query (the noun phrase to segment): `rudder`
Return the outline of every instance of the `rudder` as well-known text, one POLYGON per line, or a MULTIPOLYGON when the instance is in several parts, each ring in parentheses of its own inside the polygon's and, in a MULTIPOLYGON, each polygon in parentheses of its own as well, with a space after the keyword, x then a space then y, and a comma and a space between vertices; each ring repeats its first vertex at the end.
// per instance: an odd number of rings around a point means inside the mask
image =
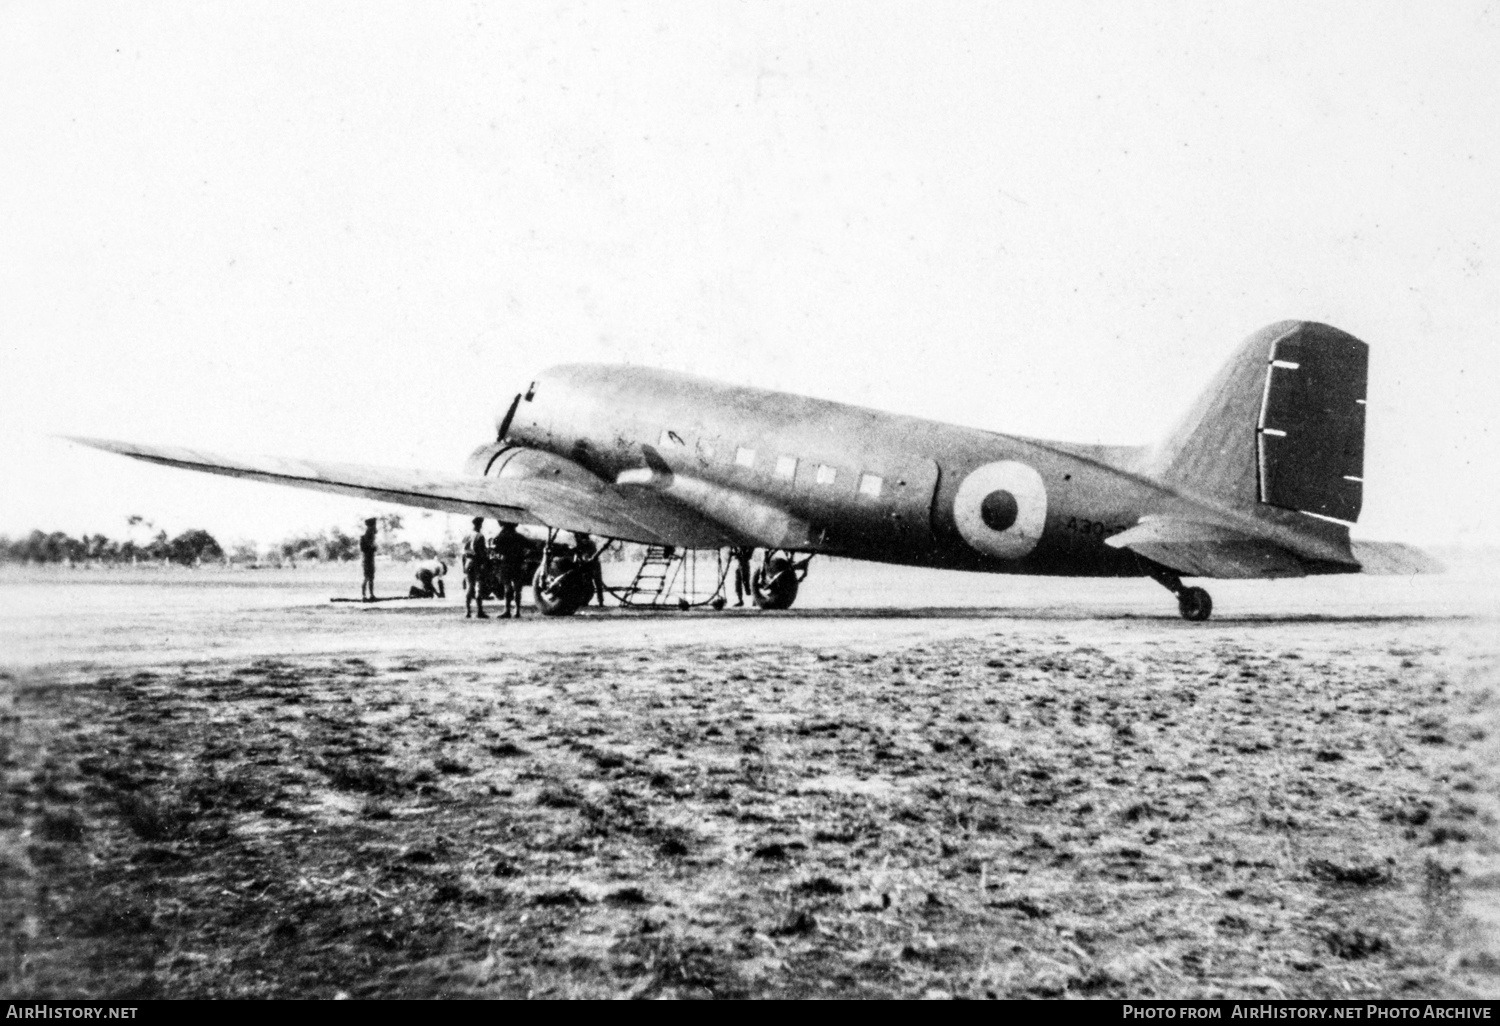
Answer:
POLYGON ((1269 326, 1247 338, 1163 443, 1154 449, 1149 470, 1166 483, 1237 505, 1265 504, 1353 523, 1361 509, 1368 345, 1337 329, 1316 322, 1286 321, 1269 326))
POLYGON ((1277 339, 1272 347, 1258 432, 1259 501, 1350 522, 1357 521, 1362 505, 1363 464, 1368 345, 1326 325, 1309 324, 1296 334, 1277 339))

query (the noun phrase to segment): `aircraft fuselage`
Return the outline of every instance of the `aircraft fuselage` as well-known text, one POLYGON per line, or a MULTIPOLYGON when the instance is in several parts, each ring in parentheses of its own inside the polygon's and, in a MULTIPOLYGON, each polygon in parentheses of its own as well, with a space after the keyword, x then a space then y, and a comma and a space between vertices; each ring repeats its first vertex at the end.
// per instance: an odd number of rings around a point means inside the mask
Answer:
POLYGON ((1134 554, 1106 546, 1103 539, 1172 504, 1169 494, 1128 472, 1142 450, 1043 442, 785 393, 724 384, 670 372, 631 367, 574 365, 544 371, 506 424, 506 442, 559 456, 620 487, 653 490, 734 528, 741 544, 925 566, 1040 575, 1135 576, 1144 572, 1134 554))

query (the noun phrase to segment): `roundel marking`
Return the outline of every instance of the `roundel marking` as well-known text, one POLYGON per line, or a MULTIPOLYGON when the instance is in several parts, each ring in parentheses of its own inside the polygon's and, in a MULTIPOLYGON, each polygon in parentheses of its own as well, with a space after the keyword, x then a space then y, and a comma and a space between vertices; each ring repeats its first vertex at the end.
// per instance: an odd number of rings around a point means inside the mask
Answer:
POLYGON ((1003 532, 1014 524, 1019 512, 1019 507, 1014 495, 1008 491, 1001 489, 987 494, 980 505, 980 516, 983 523, 993 531, 1003 532))
POLYGON ((1034 468, 1016 461, 1001 461, 984 465, 971 472, 961 483, 954 500, 954 516, 960 535, 975 549, 987 555, 1002 559, 1018 559, 1030 553, 1040 541, 1046 520, 1047 496, 1041 476, 1034 468))

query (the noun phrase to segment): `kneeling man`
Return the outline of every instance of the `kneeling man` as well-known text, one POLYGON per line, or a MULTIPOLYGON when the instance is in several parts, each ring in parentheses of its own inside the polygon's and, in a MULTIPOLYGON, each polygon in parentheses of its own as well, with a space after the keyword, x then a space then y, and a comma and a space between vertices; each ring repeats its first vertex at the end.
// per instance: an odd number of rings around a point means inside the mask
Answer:
POLYGON ((436 559, 431 559, 418 564, 415 575, 417 583, 410 589, 409 598, 445 598, 444 578, 447 570, 446 562, 436 559))

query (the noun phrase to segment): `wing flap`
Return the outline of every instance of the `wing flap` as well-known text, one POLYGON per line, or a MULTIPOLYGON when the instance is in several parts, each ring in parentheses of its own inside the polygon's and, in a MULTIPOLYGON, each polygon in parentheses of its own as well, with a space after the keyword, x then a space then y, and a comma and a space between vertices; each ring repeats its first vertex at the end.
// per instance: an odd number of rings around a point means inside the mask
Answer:
POLYGON ((654 503, 639 503, 601 480, 596 487, 573 480, 477 477, 429 471, 262 456, 227 455, 179 447, 151 446, 111 440, 74 437, 69 441, 160 465, 416 507, 586 533, 647 544, 708 548, 731 544, 729 534, 719 525, 686 511, 654 503))

